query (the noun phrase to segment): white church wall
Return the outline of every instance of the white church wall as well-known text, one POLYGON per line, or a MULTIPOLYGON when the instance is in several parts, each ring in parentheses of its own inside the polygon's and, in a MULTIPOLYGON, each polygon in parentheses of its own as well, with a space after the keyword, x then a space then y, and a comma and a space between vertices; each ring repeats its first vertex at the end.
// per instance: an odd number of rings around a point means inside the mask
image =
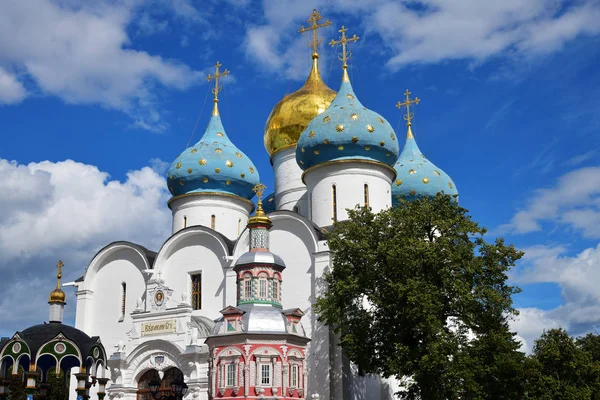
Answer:
POLYGON ((311 218, 318 226, 332 226, 334 214, 334 185, 337 216, 337 220, 343 220, 348 219, 347 208, 353 209, 358 205, 365 205, 365 185, 368 185, 368 202, 373 212, 378 212, 391 206, 391 183, 394 176, 393 170, 377 164, 357 162, 336 163, 326 164, 310 170, 305 173, 304 178, 308 188, 310 202, 309 207, 311 218))
POLYGON ((280 151, 274 154, 272 159, 274 176, 276 210, 283 210, 294 211, 304 216, 308 216, 308 200, 306 187, 301 178, 302 172, 297 163, 295 155, 297 150, 294 146, 280 151))
POLYGON ((93 260, 86 272, 85 279, 78 292, 76 327, 82 330, 91 336, 100 336, 109 356, 119 341, 126 337, 126 333, 131 329, 131 319, 130 314, 136 307, 137 299, 144 297, 146 286, 145 277, 141 271, 149 267, 144 256, 136 249, 125 244, 112 247, 106 249, 93 260), (125 313, 122 312, 123 292, 123 284, 125 284, 125 313), (80 315, 79 311, 79 302, 87 303, 80 315))
POLYGON ((202 194, 202 195, 181 196, 173 200, 169 203, 173 215, 172 232, 175 233, 184 228, 196 225, 199 225, 211 228, 221 233, 231 240, 235 240, 245 228, 247 223, 249 214, 253 208, 253 203, 247 200, 231 196, 202 194))
POLYGON ((162 248, 155 263, 156 274, 160 273, 165 285, 173 290, 170 301, 166 304, 167 308, 176 307, 182 300, 182 293, 189 300, 191 296, 191 275, 196 274, 201 274, 201 310, 195 310, 194 314, 205 316, 212 319, 218 316, 219 311, 225 307, 225 278, 224 267, 228 264, 227 258, 227 249, 223 241, 210 232, 200 228, 195 230, 186 230, 171 238, 162 248))

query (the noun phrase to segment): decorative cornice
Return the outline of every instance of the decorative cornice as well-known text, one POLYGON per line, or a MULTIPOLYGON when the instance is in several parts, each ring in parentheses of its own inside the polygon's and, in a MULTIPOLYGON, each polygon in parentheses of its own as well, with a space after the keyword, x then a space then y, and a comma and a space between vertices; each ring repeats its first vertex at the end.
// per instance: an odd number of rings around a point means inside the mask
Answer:
POLYGON ((335 164, 356 163, 360 163, 379 166, 380 167, 387 170, 393 174, 392 181, 396 178, 397 173, 394 168, 386 164, 379 162, 370 160, 360 159, 342 159, 340 160, 334 160, 318 164, 313 166, 309 168, 304 171, 301 178, 302 182, 306 184, 305 179, 305 175, 311 171, 321 167, 323 167, 335 164))

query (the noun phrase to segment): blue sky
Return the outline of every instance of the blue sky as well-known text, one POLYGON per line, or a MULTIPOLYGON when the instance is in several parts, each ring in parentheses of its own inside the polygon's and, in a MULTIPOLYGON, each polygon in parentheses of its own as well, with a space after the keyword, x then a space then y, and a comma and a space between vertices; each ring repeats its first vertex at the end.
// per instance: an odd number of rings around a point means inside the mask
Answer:
MULTIPOLYGON (((55 263, 61 257, 65 263, 67 281, 79 276, 97 250, 113 240, 132 240, 156 250, 170 232, 170 214, 166 206, 165 168, 187 145, 197 118, 199 122, 191 143, 199 140, 211 112, 206 77, 217 60, 232 72, 221 95, 221 115, 229 136, 255 163, 264 182, 272 188, 272 170, 263 143, 263 127, 271 109, 283 95, 300 87, 310 68, 308 37, 297 33, 315 6, 333 25, 319 32, 325 42, 338 37, 341 24, 362 38, 354 47, 350 67, 354 89, 363 104, 386 117, 402 136, 404 129, 400 113, 394 106, 407 88, 422 99, 415 111, 414 131, 422 152, 451 176, 459 188, 461 204, 494 235, 501 235, 528 253, 510 278, 524 289, 514 300, 523 313, 514 326, 528 347, 544 328, 562 326, 577 334, 595 330, 600 320, 600 292, 592 284, 600 279, 600 68, 600 5, 598 1, 511 0, 495 4, 473 0, 452 3, 436 0, 403 2, 390 0, 266 1, 20 0, 0 4, 0 272, 5 276, 0 285, 4 293, 21 293, 0 299, 1 336, 46 318, 45 296, 52 288, 55 263)), ((331 47, 321 46, 321 73, 330 87, 337 90, 342 71, 331 47)), ((74 319, 74 294, 69 291, 68 318, 74 319)))

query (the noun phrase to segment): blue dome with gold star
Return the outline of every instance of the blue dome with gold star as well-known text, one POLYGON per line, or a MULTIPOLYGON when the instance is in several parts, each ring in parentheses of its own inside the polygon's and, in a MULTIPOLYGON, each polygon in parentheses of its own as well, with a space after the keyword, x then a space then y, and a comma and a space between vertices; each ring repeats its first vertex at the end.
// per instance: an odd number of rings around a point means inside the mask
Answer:
POLYGON ((398 156, 399 146, 395 133, 390 124, 379 114, 364 107, 355 95, 350 81, 344 69, 344 78, 337 95, 327 110, 312 120, 301 135, 297 145, 296 158, 301 169, 305 170, 313 166, 337 160, 365 160, 393 166, 398 156))
POLYGON ((224 129, 215 102, 215 109, 205 132, 199 142, 183 151, 171 165, 167 173, 168 179, 168 188, 173 196, 195 193, 217 193, 238 196, 249 200, 254 196, 253 187, 259 183, 259 174, 253 162, 239 149, 229 139, 224 129))
POLYGON ((392 201, 395 206, 399 202, 398 197, 402 197, 407 200, 412 200, 421 197, 433 197, 438 193, 442 193, 452 195, 459 195, 456 186, 450 177, 442 170, 436 166, 425 157, 418 147, 409 124, 404 148, 397 161, 394 167, 397 173, 396 179, 392 185, 392 201))

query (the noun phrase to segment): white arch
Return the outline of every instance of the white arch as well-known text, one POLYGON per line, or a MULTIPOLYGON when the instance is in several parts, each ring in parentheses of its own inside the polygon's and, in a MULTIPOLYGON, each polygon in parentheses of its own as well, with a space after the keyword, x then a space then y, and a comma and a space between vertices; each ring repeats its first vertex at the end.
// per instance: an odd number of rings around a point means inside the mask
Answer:
POLYGON ((135 348, 127 358, 128 370, 132 372, 130 386, 137 387, 140 377, 146 372, 151 369, 162 371, 166 370, 172 367, 176 367, 181 370, 183 370, 178 361, 179 356, 184 352, 184 349, 173 343, 160 339, 146 342, 135 348), (159 365, 155 364, 154 357, 159 355, 164 357, 164 361, 159 365))
POLYGON ((101 269, 107 264, 106 261, 108 259, 116 253, 120 251, 128 251, 133 253, 135 259, 139 259, 142 264, 134 263, 134 265, 140 270, 140 274, 144 270, 150 269, 152 266, 148 263, 148 259, 144 253, 142 248, 132 243, 126 242, 114 242, 101 249, 92 260, 86 269, 84 276, 83 286, 78 288, 81 290, 91 290, 96 276, 101 269))

